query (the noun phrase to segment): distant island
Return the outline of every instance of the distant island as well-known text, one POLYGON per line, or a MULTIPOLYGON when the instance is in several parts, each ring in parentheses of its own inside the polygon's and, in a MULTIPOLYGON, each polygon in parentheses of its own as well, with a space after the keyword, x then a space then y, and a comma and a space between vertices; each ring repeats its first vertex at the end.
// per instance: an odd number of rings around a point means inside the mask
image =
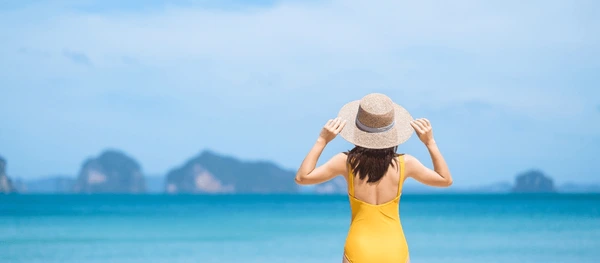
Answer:
POLYGON ((511 191, 514 193, 551 193, 556 192, 556 190, 552 179, 540 171, 538 170, 531 170, 518 175, 516 178, 515 183, 511 191))
POLYGON ((76 180, 73 191, 77 193, 145 193, 145 180, 140 166, 137 161, 120 151, 111 150, 104 152, 96 158, 91 158, 85 161, 76 180))
MULTIPOLYGON (((324 194, 347 194, 346 180, 338 177, 320 185, 308 186, 298 186, 293 179, 296 171, 283 169, 274 163, 266 161, 247 161, 205 150, 183 162, 178 166, 170 169, 166 175, 145 175, 139 162, 124 152, 117 150, 107 150, 94 157, 89 158, 82 163, 77 176, 59 175, 27 180, 19 179, 11 181, 6 174, 6 161, 0 157, 0 193, 10 193, 15 192, 24 193, 123 193, 132 194, 155 193, 178 194, 216 194, 271 193, 299 194, 303 193, 324 194)), ((467 188, 438 188, 421 185, 411 181, 405 185, 403 191, 408 194, 413 193, 546 193, 563 192, 600 193, 600 185, 567 184, 556 187, 551 177, 538 170, 531 170, 518 174, 512 182, 500 182, 482 186, 467 188)))
POLYGON ((0 155, 0 193, 10 193, 15 192, 15 189, 13 185, 11 180, 6 173, 6 160, 2 157, 0 155))
POLYGON ((186 162, 181 166, 172 170, 166 175, 165 192, 170 193, 298 193, 298 187, 293 180, 295 173, 281 168, 270 162, 244 162, 230 157, 222 156, 210 151, 205 151, 186 162))

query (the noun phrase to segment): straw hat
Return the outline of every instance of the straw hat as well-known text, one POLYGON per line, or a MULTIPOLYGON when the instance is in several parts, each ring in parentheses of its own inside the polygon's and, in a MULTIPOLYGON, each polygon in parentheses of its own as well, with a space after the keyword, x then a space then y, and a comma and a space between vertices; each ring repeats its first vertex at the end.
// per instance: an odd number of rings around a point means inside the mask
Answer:
POLYGON ((342 120, 346 120, 346 125, 340 133, 340 136, 354 145, 372 149, 380 149, 393 147, 401 144, 407 141, 411 136, 414 131, 410 123, 413 119, 409 112, 401 106, 393 102, 390 98, 383 94, 377 93, 373 93, 367 95, 360 100, 353 101, 348 103, 341 108, 338 115, 342 120))

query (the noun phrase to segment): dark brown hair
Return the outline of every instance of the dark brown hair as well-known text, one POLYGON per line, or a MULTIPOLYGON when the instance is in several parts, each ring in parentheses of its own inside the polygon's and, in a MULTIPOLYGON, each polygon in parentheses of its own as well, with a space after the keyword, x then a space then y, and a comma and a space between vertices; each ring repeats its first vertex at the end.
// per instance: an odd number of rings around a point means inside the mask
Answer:
POLYGON ((354 175, 358 174, 360 179, 363 180, 367 177, 367 183, 374 183, 379 181, 385 174, 391 164, 394 168, 397 163, 397 147, 398 146, 384 149, 370 149, 357 146, 348 152, 344 153, 348 155, 348 162, 354 175))

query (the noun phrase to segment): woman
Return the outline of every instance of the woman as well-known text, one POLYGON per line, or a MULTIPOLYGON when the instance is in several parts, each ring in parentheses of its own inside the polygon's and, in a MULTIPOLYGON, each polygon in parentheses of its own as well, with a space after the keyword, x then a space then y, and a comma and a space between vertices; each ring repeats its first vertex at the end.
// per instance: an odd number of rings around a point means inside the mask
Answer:
POLYGON ((447 187, 452 184, 451 174, 434 140, 430 122, 425 119, 414 120, 408 112, 385 95, 376 93, 367 95, 359 101, 350 102, 341 109, 337 118, 327 122, 316 142, 300 166, 295 179, 298 184, 306 185, 323 183, 339 175, 344 175, 348 184, 348 192, 352 215, 352 219, 344 248, 343 262, 354 263, 401 263, 410 261, 408 248, 399 218, 399 202, 403 183, 407 177, 411 177, 422 183, 432 186, 447 187), (414 157, 407 154, 396 154, 397 146, 409 139, 414 130, 428 149, 433 161, 434 170, 429 169, 414 157), (339 134, 355 146, 350 152, 337 154, 321 166, 315 167, 318 159, 326 145, 339 134))

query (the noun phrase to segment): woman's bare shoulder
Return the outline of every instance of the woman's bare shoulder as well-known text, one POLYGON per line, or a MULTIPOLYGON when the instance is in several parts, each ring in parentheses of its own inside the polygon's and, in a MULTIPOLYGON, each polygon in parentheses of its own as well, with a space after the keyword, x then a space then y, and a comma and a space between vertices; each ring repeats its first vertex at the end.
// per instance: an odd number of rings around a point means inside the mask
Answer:
POLYGON ((399 155, 403 157, 405 163, 410 162, 414 162, 416 160, 418 161, 415 157, 407 153, 400 153, 399 155))
POLYGON ((409 176, 415 172, 415 170, 419 170, 423 166, 421 162, 415 157, 409 154, 405 153, 403 154, 402 154, 406 168, 406 174, 409 176))
POLYGON ((336 166, 341 175, 342 175, 347 178, 348 172, 348 157, 347 152, 341 152, 334 155, 331 159, 332 163, 336 166))
POLYGON ((339 153, 338 153, 331 158, 331 161, 337 166, 346 166, 348 161, 348 156, 346 152, 341 152, 339 153))

